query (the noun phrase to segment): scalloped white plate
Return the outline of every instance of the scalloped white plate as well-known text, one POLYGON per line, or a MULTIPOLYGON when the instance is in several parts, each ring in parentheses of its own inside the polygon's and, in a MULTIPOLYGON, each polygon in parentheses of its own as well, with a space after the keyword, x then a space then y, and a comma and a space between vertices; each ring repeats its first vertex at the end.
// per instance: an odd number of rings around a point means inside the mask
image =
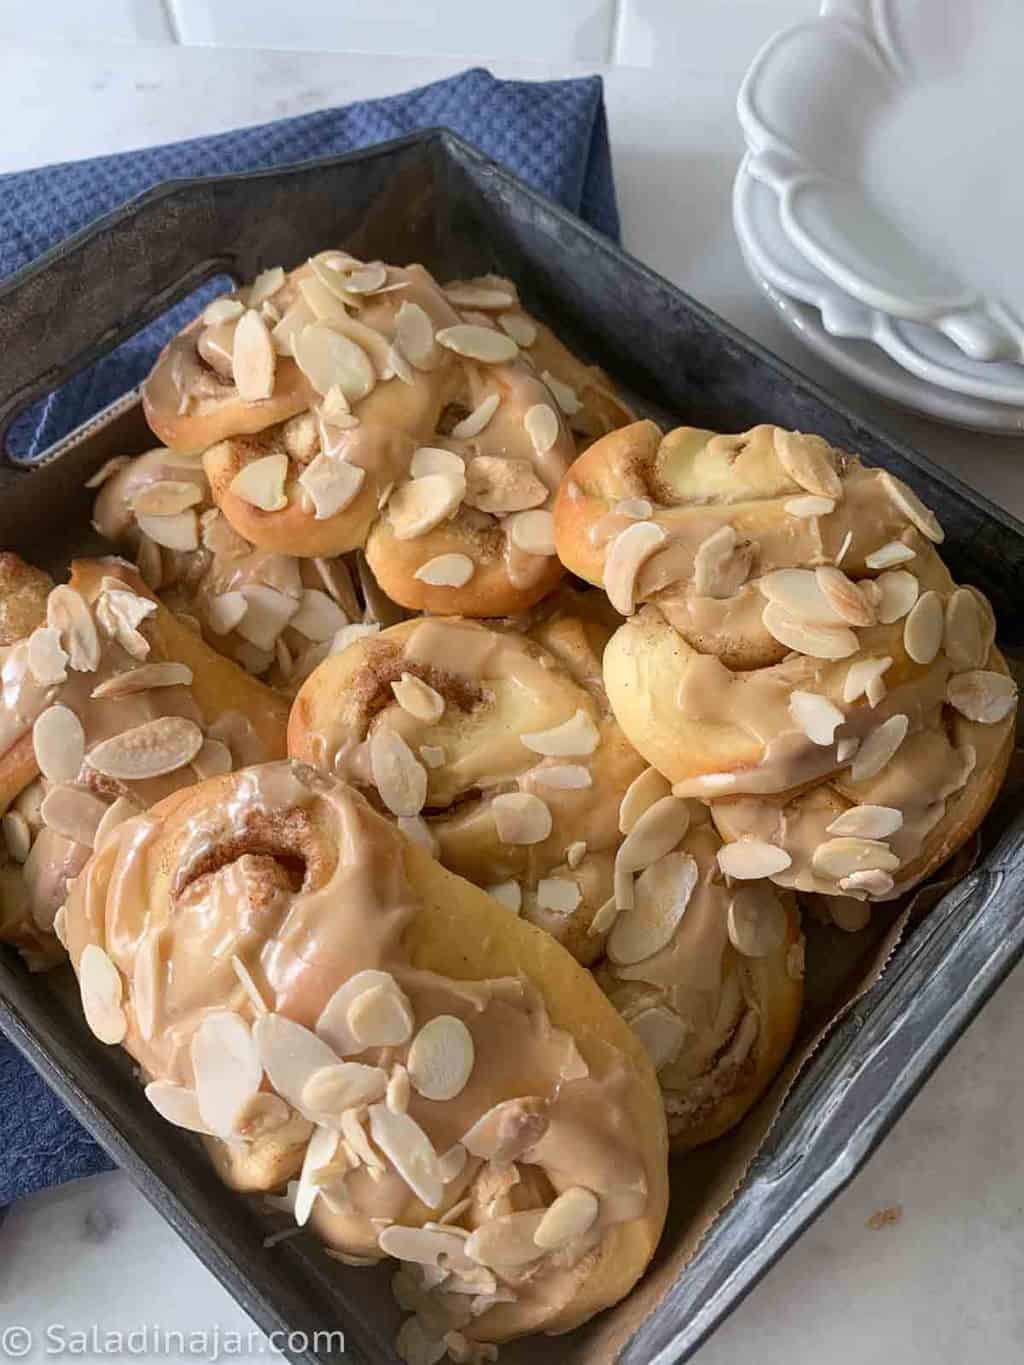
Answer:
POLYGON ((748 157, 741 163, 734 186, 733 205, 735 229, 745 254, 758 275, 783 294, 819 309, 824 330, 836 338, 873 342, 916 378, 966 396, 1024 409, 1024 366, 1009 363, 976 361, 965 356, 954 343, 930 326, 908 322, 869 308, 838 289, 827 276, 806 260, 788 238, 781 223, 778 196, 773 188, 757 180, 757 159, 748 157))
POLYGON ((758 174, 779 193, 781 225, 799 252, 837 287, 867 308, 938 329, 973 360, 1024 362, 1024 272, 1020 265, 1024 220, 1024 178, 1019 171, 1024 110, 1022 0, 824 0, 820 16, 775 35, 756 58, 741 87, 737 106, 750 151, 758 158, 758 174))
POLYGON ((906 372, 870 341, 850 340, 832 336, 824 329, 819 312, 812 306, 786 296, 759 275, 751 260, 744 254, 748 270, 774 307, 781 321, 810 350, 849 378, 871 391, 901 406, 930 418, 974 431, 997 435, 1024 436, 1024 410, 966 397, 940 389, 906 372))

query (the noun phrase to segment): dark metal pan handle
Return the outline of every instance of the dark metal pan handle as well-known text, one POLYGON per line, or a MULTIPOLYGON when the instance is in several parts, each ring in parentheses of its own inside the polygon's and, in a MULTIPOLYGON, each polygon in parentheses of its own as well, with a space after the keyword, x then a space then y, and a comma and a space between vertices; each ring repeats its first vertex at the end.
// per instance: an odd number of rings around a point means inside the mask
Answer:
POLYGON ((103 217, 0 284, 0 448, 3 452, 12 418, 153 321, 211 277, 223 273, 240 282, 269 265, 290 264, 331 241, 383 227, 422 205, 429 178, 413 170, 414 160, 422 169, 424 144, 438 144, 448 135, 435 128, 341 157, 272 170, 167 182, 103 217), (340 167, 362 163, 357 194, 334 183, 340 167))

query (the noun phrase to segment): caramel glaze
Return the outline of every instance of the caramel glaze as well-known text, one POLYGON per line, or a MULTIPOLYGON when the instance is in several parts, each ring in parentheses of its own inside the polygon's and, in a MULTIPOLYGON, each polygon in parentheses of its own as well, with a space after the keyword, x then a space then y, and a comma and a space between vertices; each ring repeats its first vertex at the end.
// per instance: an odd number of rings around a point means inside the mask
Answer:
MULTIPOLYGON (((251 1023, 257 1015, 232 966, 233 957, 244 962, 268 1008, 311 1029, 334 992, 356 972, 371 968, 392 973, 413 1007, 416 1029, 441 1013, 463 1019, 473 1038, 476 1060, 468 1084, 453 1100, 428 1102, 413 1089, 407 1111, 443 1154, 494 1104, 528 1095, 535 1120, 525 1147, 515 1153, 518 1196, 527 1208, 542 1207, 567 1186, 584 1185, 600 1197, 600 1215, 591 1232, 561 1251, 498 1278, 507 1292, 494 1317, 503 1337, 539 1327, 572 1298, 592 1268, 610 1228, 645 1215, 649 1188, 660 1187, 656 1166, 644 1168, 651 1144, 638 1141, 631 1126, 629 1069, 613 1048, 589 1041, 584 1062, 571 1035, 552 1025, 540 990, 527 979, 458 980, 413 966, 406 945, 422 905, 414 870, 429 862, 349 788, 298 763, 280 763, 251 768, 177 794, 119 827, 72 886, 67 913, 68 947, 75 965, 89 943, 103 947, 125 981, 126 1047, 148 1076, 190 1087, 196 1081, 189 1047, 199 1025, 211 1012, 232 1010, 251 1023), (145 959, 152 1023, 141 1030, 136 1004, 145 959)), ((445 1187, 441 1207, 426 1209, 390 1164, 378 1181, 356 1164, 318 1201, 313 1224, 326 1245, 348 1254, 378 1256, 379 1219, 418 1225, 477 1195, 456 1221, 471 1229, 484 1219, 484 1187, 494 1179, 494 1166, 471 1156, 460 1176, 445 1187)), ((468 1296, 440 1293, 435 1308, 476 1339, 489 1339, 489 1313, 470 1320, 468 1296)), ((364 1049, 359 1062, 386 1066, 408 1061, 408 1046, 364 1049)))
POLYGON ((320 666, 300 691, 290 718, 290 753, 342 777, 377 797, 370 757, 371 737, 383 728, 401 735, 414 755, 436 749, 436 766, 427 766, 426 828, 441 863, 485 889, 510 879, 521 888, 523 915, 558 938, 584 963, 599 957, 605 934, 589 930, 595 913, 612 897, 614 857, 622 838, 617 813, 625 791, 646 765, 624 739, 609 709, 600 675, 600 655, 608 632, 602 625, 557 613, 534 625, 532 635, 451 618, 408 621, 355 643, 320 666), (509 792, 525 792, 543 801, 551 816, 551 833, 541 841, 528 845, 503 842, 494 821, 493 798, 509 792), (525 746, 521 736, 546 731, 569 720, 581 710, 595 730, 593 752, 547 758, 525 746), (446 706, 438 721, 425 721, 401 708, 390 688, 405 672, 423 680, 439 692, 446 706), (580 891, 577 908, 559 912, 537 900, 542 878, 557 878, 580 891), (546 785, 546 772, 568 766, 583 770, 590 785, 569 789, 546 785), (586 846, 575 868, 566 861, 567 849, 580 841, 586 846))
POLYGON ((96 623, 94 609, 110 589, 146 596, 145 588, 133 569, 118 560, 77 562, 70 587, 59 590, 76 594, 95 627, 99 646, 97 667, 78 672, 68 664, 66 681, 43 686, 34 677, 28 663, 28 638, 0 648, 0 753, 8 803, 27 823, 32 843, 21 869, 8 868, 9 891, 0 928, 0 936, 25 950, 30 960, 46 967, 62 956, 53 935, 54 918, 65 900, 68 884, 80 873, 91 852, 91 845, 77 842, 46 826, 41 806, 54 784, 40 774, 32 750, 32 729, 39 716, 52 705, 65 706, 77 716, 85 734, 85 756, 79 772, 64 785, 110 804, 123 796, 141 810, 196 780, 197 772, 190 762, 159 776, 127 781, 104 776, 89 765, 89 754, 98 744, 161 717, 179 717, 197 724, 208 737, 222 741, 233 765, 268 756, 265 740, 277 726, 282 704, 266 692, 266 707, 257 712, 251 690, 235 699, 225 693, 221 706, 210 705, 208 678, 202 706, 189 685, 162 686, 107 698, 92 695, 98 687, 139 666, 177 658, 164 629, 150 616, 139 625, 145 656, 135 657, 96 623))

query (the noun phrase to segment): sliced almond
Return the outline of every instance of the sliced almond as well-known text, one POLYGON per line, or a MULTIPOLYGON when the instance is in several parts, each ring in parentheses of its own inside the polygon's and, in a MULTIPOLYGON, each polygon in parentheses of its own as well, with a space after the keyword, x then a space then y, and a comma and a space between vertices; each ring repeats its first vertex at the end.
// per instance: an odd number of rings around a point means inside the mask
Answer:
POLYGON ((534 772, 534 779, 538 785, 558 790, 579 790, 591 787, 593 783, 591 771, 582 765, 574 764, 563 764, 537 768, 534 772))
POLYGON ((960 672, 983 668, 988 659, 995 638, 995 622, 990 606, 974 589, 958 587, 950 596, 946 604, 943 648, 954 670, 960 672))
POLYGON ((219 740, 207 737, 192 762, 193 769, 200 780, 204 780, 231 772, 235 763, 230 748, 219 740))
POLYGON ((391 683, 391 689, 400 707, 410 715, 428 724, 433 724, 440 720, 445 710, 445 700, 435 689, 414 674, 403 672, 400 679, 391 683))
POLYGON ((257 1018, 267 1015, 269 1011, 262 993, 252 973, 243 961, 237 954, 233 954, 231 960, 231 966, 246 995, 248 1002, 257 1018))
POLYGON ((336 515, 350 506, 362 490, 366 477, 366 470, 334 455, 319 453, 306 467, 298 478, 299 485, 309 497, 313 504, 315 520, 323 520, 336 515))
POLYGON ((505 522, 513 545, 525 554, 552 558, 556 553, 553 515, 549 511, 537 509, 509 514, 505 522))
POLYGON ((469 414, 452 428, 452 436, 459 440, 468 440, 480 434, 490 422, 501 402, 501 394, 493 393, 484 397, 469 414))
POLYGON ((522 889, 519 883, 513 880, 503 882, 485 887, 486 892, 514 914, 519 914, 522 906, 522 889))
POLYGON ((212 1131, 225 1138, 233 1134, 239 1116, 259 1090, 263 1074, 263 1066, 249 1026, 239 1014, 224 1010, 205 1015, 191 1042, 191 1058, 200 1113, 204 1122, 212 1131))
POLYGON ((395 338, 403 353, 416 368, 425 371, 435 368, 438 356, 433 324, 428 314, 420 305, 405 300, 401 306, 396 317, 395 338))
POLYGON ((127 820, 139 814, 141 808, 128 797, 118 797, 105 811, 95 831, 93 845, 96 851, 101 850, 115 830, 127 820))
POLYGON ((851 768, 851 780, 856 783, 876 776, 887 764, 899 748, 906 736, 909 726, 909 718, 904 714, 896 714, 889 718, 864 738, 854 758, 851 768))
POLYGON ((150 662, 114 675, 93 689, 91 695, 93 699, 114 698, 134 694, 156 688, 191 685, 193 678, 192 670, 186 665, 171 661, 150 662))
POLYGON ((546 1253, 534 1240, 545 1216, 545 1210, 532 1210, 525 1212, 508 1214, 491 1220, 479 1226, 465 1244, 465 1254, 478 1263, 486 1266, 507 1269, 528 1265, 546 1253))
POLYGON ((51 591, 47 600, 47 624, 59 633, 62 646, 67 652, 71 668, 76 671, 94 671, 98 667, 100 654, 99 640, 94 620, 88 605, 79 593, 67 585, 59 585, 51 591))
POLYGON ((355 1002, 364 994, 372 990, 388 991, 397 999, 397 1007, 388 1014, 397 1023, 393 1031, 401 1041, 406 1041, 412 1032, 413 1020, 411 1006, 396 980, 388 972, 368 969, 354 974, 334 993, 317 1020, 316 1032, 341 1058, 357 1054, 368 1045, 355 1037, 349 1025, 349 1013, 355 1002))
POLYGON ((487 364, 504 364, 513 361, 518 354, 518 346, 510 336, 493 328, 472 324, 462 323, 441 329, 436 335, 436 340, 439 344, 465 358, 487 364))
POLYGON ((150 652, 149 640, 136 629, 141 623, 157 611, 157 603, 120 586, 120 580, 104 578, 103 590, 96 603, 96 620, 103 631, 110 639, 115 640, 133 659, 145 660, 150 652))
POLYGON ((622 911, 615 921, 607 942, 607 952, 610 959, 618 965, 630 965, 650 958, 670 942, 685 911, 698 880, 698 869, 695 861, 688 853, 668 853, 651 864, 635 880, 633 906, 622 911))
POLYGON ((815 849, 812 859, 813 869, 820 874, 837 880, 862 870, 873 869, 890 872, 899 866, 899 858, 881 841, 869 838, 839 836, 826 841, 815 849))
POLYGON ((194 1090, 164 1081, 154 1081, 145 1087, 146 1098, 159 1115, 173 1125, 188 1131, 215 1136, 205 1123, 199 1111, 198 1098, 194 1090))
POLYGON ((465 555, 457 553, 452 553, 433 557, 420 566, 415 572, 413 577, 432 586, 445 587, 462 587, 472 579, 476 567, 472 559, 465 555))
POLYGON ((541 843, 550 836, 552 828, 552 818, 550 810, 543 800, 529 793, 515 792, 500 794, 492 799, 491 808, 498 836, 502 843, 514 845, 531 845, 541 843))
POLYGON ((619 808, 618 825, 621 833, 628 834, 634 827, 641 816, 657 802, 671 794, 671 785, 665 777, 651 766, 633 780, 623 797, 619 808))
POLYGON ((324 323, 315 323, 306 327, 295 336, 293 344, 296 362, 316 391, 325 396, 335 385, 340 389, 349 403, 355 403, 370 393, 376 384, 376 374, 370 357, 356 342, 324 323))
POLYGON ((131 458, 127 456, 114 456, 105 461, 85 482, 85 487, 91 489, 100 487, 117 473, 131 463, 131 458))
POLYGON ((605 590, 613 607, 623 616, 630 616, 634 609, 637 576, 642 566, 666 539, 665 531, 654 521, 635 522, 618 534, 609 545, 604 562, 603 579, 605 590))
POLYGON ((294 344, 296 336, 307 326, 316 320, 317 314, 307 301, 303 290, 301 296, 285 311, 279 322, 275 324, 271 333, 271 340, 277 354, 291 358, 294 356, 294 344))
POLYGON ((44 777, 52 783, 73 782, 81 769, 85 751, 85 736, 79 717, 68 708, 58 704, 45 709, 35 721, 32 732, 35 759, 44 777))
POLYGON ((339 1124, 343 1111, 381 1099, 385 1095, 388 1077, 386 1071, 380 1067, 345 1061, 323 1067, 313 1072, 305 1082, 299 1107, 302 1113, 319 1123, 332 1126, 335 1122, 339 1124))
POLYGON ((258 307, 275 296, 285 284, 285 273, 283 267, 277 266, 265 270, 257 275, 248 289, 247 294, 248 306, 253 309, 258 307))
POLYGON ((893 502, 925 537, 935 543, 942 543, 944 539, 944 532, 936 517, 907 485, 887 471, 880 474, 880 484, 893 502))
POLYGON ((361 1048, 401 1046, 411 1037, 414 1024, 412 1008, 405 994, 394 980, 371 985, 357 994, 349 1006, 346 1018, 347 1031, 361 1048))
POLYGON ((538 908, 562 915, 572 914, 582 902, 582 893, 577 883, 571 879, 559 877, 549 877, 538 880, 536 895, 538 908))
POLYGON ((151 516, 140 513, 136 516, 137 528, 151 541, 168 549, 183 552, 189 552, 198 548, 199 542, 198 521, 194 510, 190 509, 174 515, 151 516))
POLYGON ((405 740, 395 731, 385 726, 377 726, 370 739, 369 748, 371 772, 381 800, 394 815, 413 816, 419 814, 426 801, 428 780, 426 770, 413 754, 405 740))
MULTIPOLYGON (((595 914, 588 929, 588 935, 592 936, 605 933, 610 930, 621 912, 616 896, 613 895, 595 914)), ((629 874, 629 887, 628 896, 624 898, 623 908, 628 904, 632 904, 633 899, 632 874, 629 874)))
POLYGON ((501 1102, 485 1112, 461 1138, 461 1144, 470 1154, 501 1165, 506 1165, 524 1158, 543 1137, 549 1126, 546 1101, 536 1097, 524 1096, 501 1102))
POLYGON ((395 1114, 385 1104, 377 1103, 369 1107, 370 1130, 373 1140, 415 1195, 430 1208, 440 1208, 444 1194, 444 1183, 441 1177, 437 1154, 427 1134, 408 1114, 395 1114))
POLYGON ((282 510, 289 505, 285 487, 289 464, 287 454, 277 453, 251 461, 244 465, 230 482, 229 491, 235 496, 253 506, 268 512, 282 510))
POLYGON ((126 781, 139 781, 176 771, 193 760, 203 744, 203 732, 195 722, 176 716, 166 716, 144 723, 98 744, 88 754, 88 765, 105 776, 126 781))
MULTIPOLYGON (((781 607, 787 616, 808 624, 836 628, 846 624, 847 618, 838 611, 826 595, 823 583, 814 571, 802 569, 782 569, 769 573, 758 580, 758 588, 765 598, 781 607)), ((832 570, 842 579, 846 578, 840 571, 832 570)))
POLYGON ((260 313, 250 307, 239 319, 235 328, 232 349, 232 372, 239 397, 245 402, 256 402, 269 399, 273 394, 276 362, 276 354, 266 322, 260 313))
POLYGON ((762 621, 769 634, 787 648, 810 657, 828 659, 842 659, 854 654, 858 648, 857 637, 849 627, 816 625, 792 616, 778 602, 768 601, 762 613, 762 621))
POLYGON ((158 516, 176 515, 203 501, 203 492, 196 484, 188 481, 160 480, 144 486, 135 493, 131 500, 132 510, 137 513, 158 516))
POLYGON ((414 451, 409 468, 410 476, 414 479, 420 479, 430 475, 445 475, 456 479, 464 477, 466 472, 465 462, 459 454, 441 447, 421 446, 414 451))
POLYGON ((287 1017, 271 1012, 255 1020, 252 1031, 262 1065, 275 1091, 292 1107, 300 1108, 304 1089, 311 1076, 323 1068, 337 1065, 338 1058, 329 1046, 315 1034, 287 1017))
POLYGON ((420 1029, 410 1046, 407 1063, 410 1082, 417 1092, 427 1100, 442 1101, 454 1099, 465 1087, 472 1072, 475 1059, 475 1050, 472 1036, 462 1020, 452 1015, 438 1015, 420 1029))
POLYGON ((240 591, 229 591, 211 599, 207 611, 207 623, 215 634, 226 635, 237 627, 246 614, 249 606, 245 597, 240 591))
POLYGON ((755 548, 751 542, 740 540, 733 526, 727 524, 719 527, 699 545, 694 557, 694 591, 699 595, 723 600, 735 595, 747 580, 753 565, 755 548))
POLYGON ((349 293, 358 294, 373 294, 382 288, 387 282, 387 268, 382 262, 372 262, 355 270, 349 274, 346 283, 346 288, 349 293))
POLYGON ((293 1212, 296 1224, 301 1228, 307 1223, 321 1190, 318 1173, 332 1162, 338 1149, 340 1139, 337 1133, 326 1127, 316 1127, 307 1147, 300 1173, 293 1212))
POLYGON ((531 406, 524 415, 524 425, 537 456, 545 455, 555 444, 560 434, 561 424, 557 411, 549 405, 544 403, 531 406))
POLYGON ((840 566, 852 546, 853 540, 853 531, 847 531, 834 561, 836 566, 840 566))
POLYGON ((429 745, 419 745, 418 752, 421 760, 428 769, 435 769, 443 766, 446 760, 446 754, 443 746, 429 745))
POLYGON ((815 495, 808 495, 800 497, 791 498, 784 503, 784 511, 791 516, 801 519, 808 519, 831 514, 835 508, 835 500, 815 495))
POLYGON ((906 618, 904 630, 904 647, 910 659, 922 665, 928 665, 935 659, 942 644, 944 628, 944 605, 937 591, 929 590, 920 596, 906 618))
POLYGON ((93 847, 100 822, 107 810, 106 803, 85 789, 71 785, 58 784, 51 787, 42 803, 41 813, 44 824, 55 833, 89 848, 93 847))
POLYGON ((844 703, 850 704, 866 694, 873 707, 878 701, 872 700, 881 685, 881 695, 884 695, 884 686, 881 682, 882 676, 891 666, 893 661, 890 656, 857 659, 850 665, 844 681, 843 696, 844 703))
POLYGON ((862 590, 839 569, 833 566, 819 566, 815 571, 816 581, 826 601, 836 615, 848 624, 860 627, 872 626, 876 619, 875 609, 867 600, 862 590))
POLYGON ((674 1062, 678 1057, 689 1031, 687 1024, 673 1011, 660 1005, 642 1010, 628 1019, 631 1028, 644 1047, 656 1071, 660 1070, 674 1062))
POLYGON ((792 864, 792 858, 785 850, 773 844, 745 836, 735 842, 724 845, 718 850, 717 859, 721 871, 727 876, 737 880, 751 880, 763 877, 771 877, 786 870, 792 864))
POLYGON ((588 714, 583 709, 577 709, 571 718, 560 724, 545 731, 525 733, 520 736, 521 743, 531 751, 550 757, 582 757, 592 755, 600 741, 599 732, 588 714))
POLYGON ((35 629, 29 637, 26 652, 26 656, 29 670, 34 680, 42 686, 53 686, 65 682, 67 678, 68 655, 61 645, 59 632, 51 626, 42 626, 35 629))
POLYGON ((740 887, 735 889, 727 913, 727 930, 729 939, 733 946, 742 956, 754 959, 764 958, 777 951, 786 942, 788 922, 784 908, 767 888, 740 887))
POLYGON ((600 1209, 598 1197, 589 1189, 579 1186, 573 1186, 562 1192, 548 1208, 534 1234, 535 1244, 546 1251, 557 1250, 587 1233, 597 1220, 600 1209))
POLYGON ((492 456, 478 456, 470 461, 466 467, 467 490, 465 500, 468 505, 484 512, 497 515, 532 509, 545 502, 548 496, 548 489, 536 475, 529 461, 492 456))
MULTIPOLYGON (((895 884, 894 879, 889 873, 877 868, 871 868, 853 872, 849 875, 840 879, 839 885, 842 890, 848 892, 862 891, 873 897, 884 897, 892 890, 895 884)), ((856 930, 864 927, 867 922, 866 916, 857 924, 844 923, 837 919, 833 910, 833 918, 841 928, 856 930)))
POLYGON ((839 764, 844 764, 848 762, 857 751, 860 745, 860 739, 853 737, 850 737, 839 740, 836 749, 836 759, 839 764))
POLYGON ((334 654, 342 652, 357 640, 378 634, 381 629, 380 625, 375 623, 353 623, 342 627, 336 634, 332 642, 330 652, 334 654))
POLYGON ((439 1227, 410 1227, 398 1224, 393 1224, 381 1230, 378 1236, 378 1245, 384 1253, 397 1259, 418 1265, 438 1266, 443 1255, 445 1268, 471 1264, 463 1251, 464 1238, 457 1232, 445 1230, 439 1227))
POLYGON ((835 463, 835 453, 825 440, 819 436, 775 428, 773 438, 775 452, 784 470, 793 481, 812 494, 837 501, 842 497, 842 482, 835 463))
POLYGON ((839 836, 848 836, 876 840, 884 839, 901 828, 903 823, 903 814, 899 809, 877 805, 865 804, 852 807, 832 821, 827 827, 827 833, 839 836))
POLYGON ((444 292, 450 303, 460 309, 500 310, 515 307, 517 300, 513 289, 492 284, 481 284, 466 282, 445 287, 444 292))
POLYGON ((616 867, 632 873, 644 869, 663 858, 675 848, 689 828, 690 812, 686 801, 672 796, 665 796, 652 804, 639 815, 619 847, 616 857, 616 867))
POLYGON ((230 297, 220 297, 212 301, 203 311, 202 320, 207 326, 214 326, 239 319, 245 310, 245 306, 239 299, 230 297))
POLYGON ((466 491, 465 475, 435 474, 413 479, 402 484, 391 494, 387 504, 387 513, 393 533, 398 540, 412 539, 425 534, 453 515, 458 510, 466 491))
POLYGON ((90 1030, 103 1043, 113 1045, 122 1043, 127 1031, 127 1017, 123 1008, 123 982, 120 972, 103 948, 91 942, 82 951, 77 970, 83 1010, 90 1030))
POLYGON ((843 712, 823 695, 796 690, 791 693, 789 705, 790 714, 798 726, 815 745, 829 746, 834 742, 835 730, 846 721, 843 712))
POLYGON ((241 637, 261 650, 272 651, 279 635, 295 616, 299 608, 299 602, 289 595, 262 583, 247 584, 240 590, 247 604, 246 611, 236 628, 241 637))
POLYGON ((303 589, 298 609, 288 622, 289 627, 315 642, 329 641, 347 622, 345 615, 328 595, 319 589, 303 589))
POLYGON ((993 724, 1004 720, 1015 709, 1017 702, 1017 688, 1011 677, 997 672, 984 670, 972 670, 951 676, 947 685, 947 699, 954 708, 970 720, 985 724, 993 724))
POLYGON ((560 380, 549 371, 545 369, 542 373, 542 379, 554 396, 559 407, 565 415, 571 417, 577 414, 583 406, 575 390, 569 385, 560 380))
POLYGON ((916 553, 911 547, 899 541, 891 541, 865 556, 865 564, 869 569, 878 570, 888 569, 914 558, 916 553))
POLYGON ((501 313, 498 320, 503 330, 516 341, 517 345, 521 348, 529 348, 535 343, 537 336, 537 328, 525 315, 513 313, 501 313))
POLYGON ((405 1066, 397 1064, 392 1068, 388 1081, 386 1093, 386 1101, 388 1108, 393 1112, 406 1114, 411 1097, 411 1085, 408 1072, 405 1066))

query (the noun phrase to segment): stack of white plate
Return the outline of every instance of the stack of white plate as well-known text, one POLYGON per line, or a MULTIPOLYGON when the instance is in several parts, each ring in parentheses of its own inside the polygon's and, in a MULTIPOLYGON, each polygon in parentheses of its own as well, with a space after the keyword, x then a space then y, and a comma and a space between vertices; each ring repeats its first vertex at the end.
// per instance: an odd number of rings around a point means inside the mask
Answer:
POLYGON ((788 326, 813 350, 866 387, 923 414, 972 429, 1024 435, 1024 4, 1021 0, 824 0, 819 16, 776 35, 758 55, 741 88, 737 106, 748 146, 734 188, 734 223, 747 266, 788 326))

